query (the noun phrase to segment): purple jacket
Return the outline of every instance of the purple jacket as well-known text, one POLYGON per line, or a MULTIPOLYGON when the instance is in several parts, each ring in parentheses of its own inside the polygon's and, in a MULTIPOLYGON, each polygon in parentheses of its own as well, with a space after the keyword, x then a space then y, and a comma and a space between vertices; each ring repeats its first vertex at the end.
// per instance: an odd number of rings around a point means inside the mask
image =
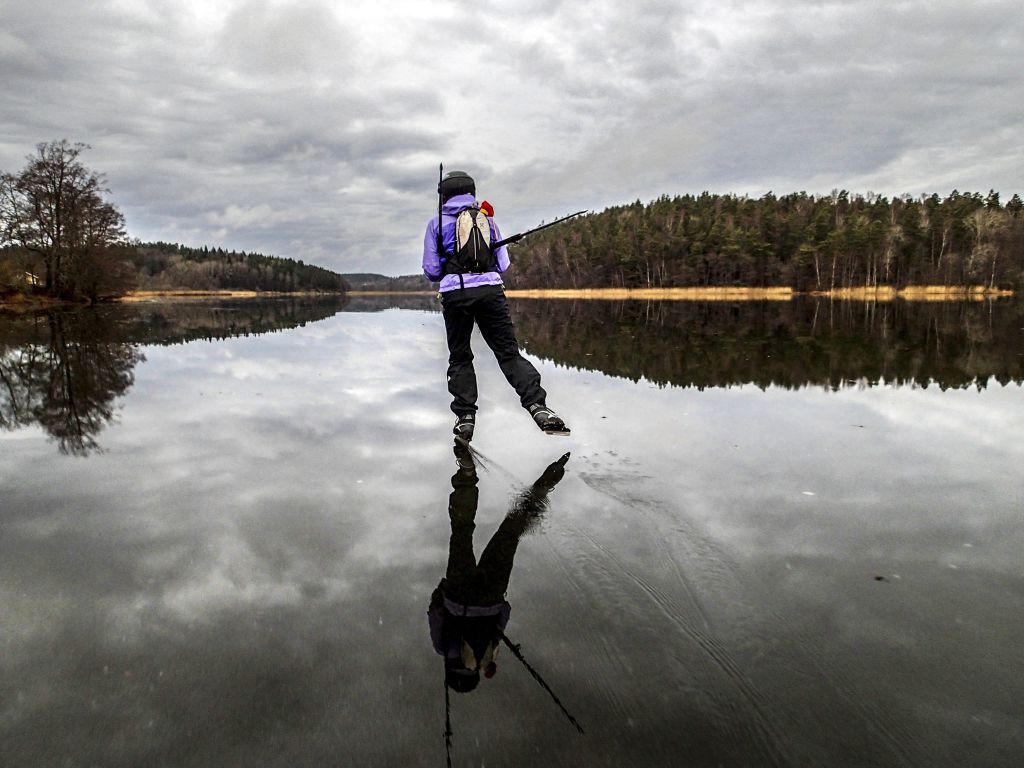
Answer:
MULTIPOLYGON (((431 281, 441 280, 440 289, 442 293, 461 288, 459 275, 445 275, 442 280, 443 269, 442 254, 438 254, 437 233, 438 220, 435 215, 427 224, 424 240, 424 247, 422 264, 424 273, 431 281)), ((476 203, 475 197, 471 194, 455 195, 444 203, 442 209, 443 248, 449 252, 454 252, 455 222, 458 213, 476 203)), ((466 288, 488 285, 503 285, 500 273, 507 270, 510 264, 507 248, 503 246, 495 251, 498 271, 479 274, 467 274, 462 276, 466 288)), ((495 221, 489 217, 490 231, 490 240, 492 244, 502 238, 495 221)))
POLYGON ((441 655, 448 659, 459 659, 461 654, 461 643, 454 643, 446 647, 444 641, 443 627, 447 616, 476 618, 486 616, 497 616, 497 629, 504 631, 510 617, 511 606, 507 601, 503 601, 499 604, 491 606, 470 606, 459 604, 445 597, 442 602, 431 606, 428 612, 428 622, 432 644, 437 654, 441 655))

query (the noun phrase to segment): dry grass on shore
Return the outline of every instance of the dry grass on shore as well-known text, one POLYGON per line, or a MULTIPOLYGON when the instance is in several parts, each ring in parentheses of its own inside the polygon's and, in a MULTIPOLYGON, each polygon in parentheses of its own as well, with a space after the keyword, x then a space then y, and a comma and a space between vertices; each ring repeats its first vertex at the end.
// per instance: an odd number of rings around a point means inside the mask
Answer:
MULTIPOLYGON (((116 302, 133 303, 179 299, 255 298, 255 297, 289 295, 285 294, 248 291, 180 290, 144 290, 142 291, 132 291, 124 295, 108 299, 116 302)), ((85 306, 88 302, 73 302, 40 295, 28 295, 17 293, 0 297, 0 309, 14 313, 23 313, 79 306, 85 306)))
POLYGON ((901 299, 907 301, 944 301, 981 300, 1013 296, 1012 290, 992 289, 982 286, 933 286, 917 285, 899 289, 889 286, 843 288, 830 291, 813 291, 803 294, 788 287, 750 288, 699 288, 624 289, 620 288, 594 289, 541 289, 507 290, 506 294, 513 298, 540 299, 581 299, 614 300, 639 299, 656 300, 711 301, 788 301, 797 296, 806 295, 843 300, 890 301, 901 299))
POLYGON ((912 285, 899 290, 892 286, 862 287, 836 289, 832 291, 812 292, 808 295, 849 300, 880 301, 892 301, 898 299, 909 301, 934 301, 971 300, 976 301, 1013 296, 1014 292, 1010 290, 994 289, 983 286, 954 286, 912 285))
MULTIPOLYGON (((993 289, 983 286, 942 286, 914 285, 899 289, 889 286, 843 288, 830 291, 813 291, 802 294, 788 287, 753 288, 745 287, 725 287, 562 289, 507 289, 506 293, 510 298, 533 299, 727 301, 788 301, 800 295, 855 301, 976 301, 1015 296, 1013 290, 993 289)), ((136 290, 114 299, 119 302, 132 303, 174 300, 191 300, 237 298, 268 298, 288 296, 309 296, 326 295, 321 292, 267 292, 244 290, 136 290)), ((42 296, 29 296, 16 293, 0 297, 0 310, 10 313, 22 313, 48 310, 71 305, 63 301, 42 296)), ((435 291, 348 291, 347 296, 432 296, 435 291)))
POLYGON ((437 294, 437 290, 403 291, 385 291, 363 290, 351 290, 346 292, 346 296, 365 297, 390 296, 400 297, 411 296, 433 296, 437 294))
POLYGON ((0 311, 16 314, 53 310, 74 305, 72 303, 46 296, 15 293, 0 296, 0 311))
POLYGON ((123 296, 117 298, 116 301, 129 303, 138 302, 156 301, 170 299, 212 299, 235 298, 253 298, 295 296, 324 295, 322 292, 285 292, 242 290, 138 290, 129 292, 123 296))
POLYGON ((116 299, 119 302, 131 303, 136 302, 142 302, 172 298, 249 298, 258 297, 260 293, 253 291, 207 290, 140 290, 130 292, 116 299))
POLYGON ((576 299, 623 300, 627 299, 713 301, 761 300, 788 301, 796 294, 790 287, 756 288, 735 287, 718 288, 686 287, 688 288, 615 288, 593 289, 542 289, 506 290, 506 295, 515 298, 576 299))

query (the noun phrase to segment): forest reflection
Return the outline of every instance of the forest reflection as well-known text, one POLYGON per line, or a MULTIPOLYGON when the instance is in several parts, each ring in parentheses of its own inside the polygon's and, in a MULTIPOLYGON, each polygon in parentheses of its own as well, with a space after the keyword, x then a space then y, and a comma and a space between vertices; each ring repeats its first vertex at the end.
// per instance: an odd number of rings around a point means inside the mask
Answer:
MULTIPOLYGON (((518 299, 510 302, 520 342, 528 352, 557 364, 660 385, 702 388, 740 385, 838 388, 879 385, 963 388, 1024 382, 1024 303, 1011 301, 915 303, 907 302, 873 303, 803 299, 787 302, 570 301, 518 299)), ((115 401, 134 385, 134 367, 144 359, 142 347, 263 334, 304 325, 345 312, 371 312, 394 308, 436 312, 437 304, 432 295, 399 297, 296 297, 264 301, 244 300, 180 302, 108 306, 57 313, 5 317, 0 323, 0 431, 39 425, 55 440, 62 454, 85 455, 99 448, 96 436, 115 419, 115 401)))
POLYGON ((881 384, 949 388, 986 387, 992 378, 1001 384, 1024 382, 1024 303, 1009 301, 969 302, 861 302, 804 299, 782 302, 568 301, 515 300, 512 308, 520 343, 532 354, 569 367, 592 370, 636 381, 643 378, 659 385, 704 388, 749 384, 793 388, 819 386, 831 389, 881 384))
POLYGON ((134 385, 134 367, 145 359, 141 346, 179 344, 201 339, 211 340, 259 334, 295 327, 333 315, 345 305, 337 296, 324 299, 289 299, 269 301, 191 302, 106 306, 71 311, 4 318, 0 326, 0 429, 10 431, 37 425, 53 438, 62 454, 84 456, 100 448, 96 436, 115 419, 115 401, 134 385))

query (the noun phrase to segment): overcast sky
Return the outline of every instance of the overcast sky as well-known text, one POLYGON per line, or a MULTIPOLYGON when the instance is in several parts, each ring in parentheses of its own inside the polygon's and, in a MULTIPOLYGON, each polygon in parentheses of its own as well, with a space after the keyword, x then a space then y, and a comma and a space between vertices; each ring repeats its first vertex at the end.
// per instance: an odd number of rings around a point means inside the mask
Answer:
POLYGON ((769 190, 826 193, 836 187, 888 195, 952 190, 1024 192, 1024 76, 1024 19, 1019 2, 906 2, 779 0, 756 2, 572 1, 458 2, 271 0, 0 0, 0 170, 18 171, 37 142, 64 138, 92 145, 83 160, 105 175, 132 237, 249 250, 304 259, 338 270, 407 274, 419 271, 423 228, 435 207, 438 164, 470 171, 507 235, 568 212, 703 190, 760 195, 769 190))

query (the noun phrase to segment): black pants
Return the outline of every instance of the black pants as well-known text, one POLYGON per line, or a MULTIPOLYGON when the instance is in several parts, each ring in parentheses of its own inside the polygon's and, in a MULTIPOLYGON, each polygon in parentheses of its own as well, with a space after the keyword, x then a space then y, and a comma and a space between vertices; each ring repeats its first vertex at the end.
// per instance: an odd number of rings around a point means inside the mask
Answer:
POLYGON ((461 604, 479 606, 497 605, 503 601, 507 590, 518 544, 531 519, 527 513, 506 516, 487 544, 478 561, 474 553, 473 536, 479 495, 475 471, 470 477, 459 473, 452 477, 453 491, 449 498, 449 514, 451 525, 451 533, 444 591, 449 598, 461 604))
POLYGON ((457 415, 475 412, 478 393, 470 341, 474 323, 478 326, 485 341, 494 354, 504 375, 516 391, 524 408, 534 404, 544 404, 546 396, 539 374, 532 364, 520 355, 505 295, 500 286, 483 286, 447 292, 442 295, 443 313, 446 328, 449 353, 448 388, 453 397, 451 410, 457 415))

